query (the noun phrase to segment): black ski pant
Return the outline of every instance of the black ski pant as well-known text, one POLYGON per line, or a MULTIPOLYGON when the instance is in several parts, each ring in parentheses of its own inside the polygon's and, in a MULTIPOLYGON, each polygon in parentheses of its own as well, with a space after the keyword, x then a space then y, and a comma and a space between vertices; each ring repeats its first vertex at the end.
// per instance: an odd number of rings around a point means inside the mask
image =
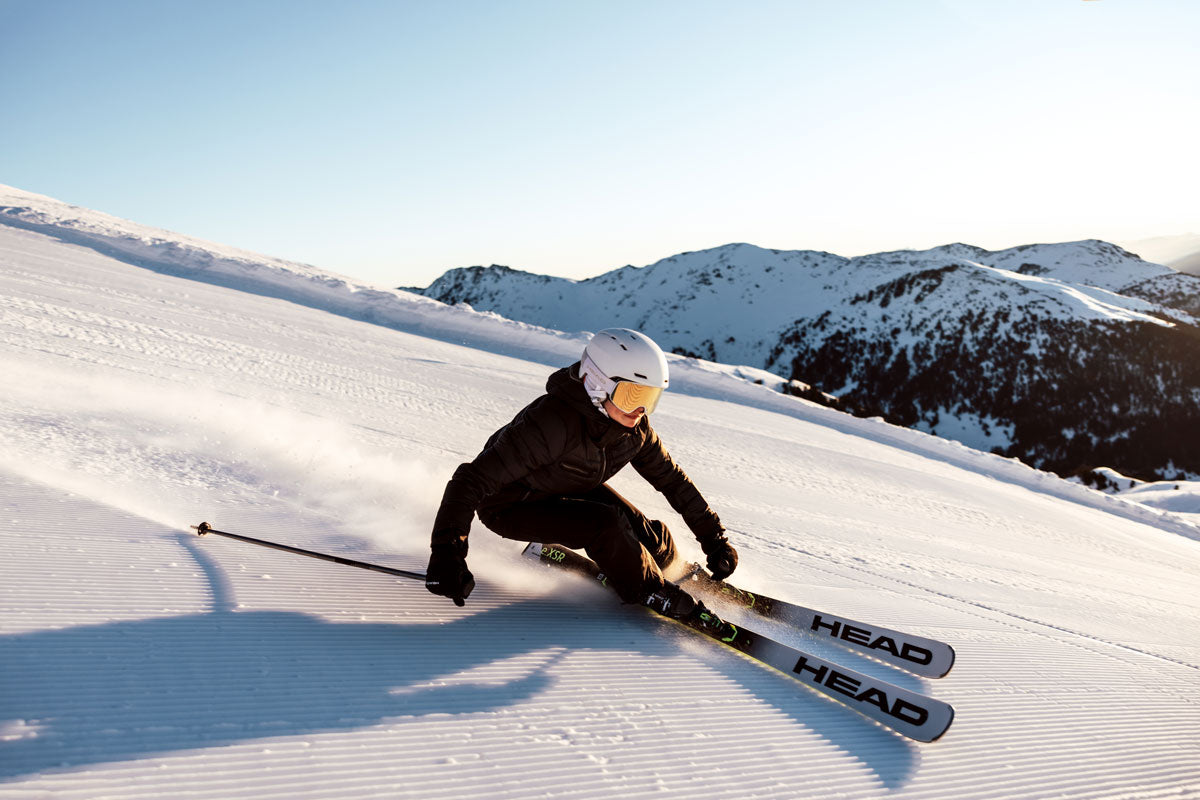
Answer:
POLYGON ((639 510, 607 485, 602 485, 581 495, 555 496, 483 506, 478 513, 484 525, 501 536, 518 541, 558 544, 573 549, 582 549, 604 572, 610 584, 625 602, 640 603, 651 593, 662 589, 665 583, 662 571, 676 559, 677 553, 671 533, 663 522, 646 518, 639 510))

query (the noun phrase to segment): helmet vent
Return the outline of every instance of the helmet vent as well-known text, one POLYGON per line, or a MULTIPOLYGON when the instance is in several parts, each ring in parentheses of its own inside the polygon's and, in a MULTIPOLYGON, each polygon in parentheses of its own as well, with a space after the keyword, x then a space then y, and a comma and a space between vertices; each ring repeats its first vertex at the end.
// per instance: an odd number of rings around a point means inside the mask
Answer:
POLYGON ((635 376, 644 380, 649 380, 647 376, 643 374, 635 372, 636 373, 633 373, 635 376))

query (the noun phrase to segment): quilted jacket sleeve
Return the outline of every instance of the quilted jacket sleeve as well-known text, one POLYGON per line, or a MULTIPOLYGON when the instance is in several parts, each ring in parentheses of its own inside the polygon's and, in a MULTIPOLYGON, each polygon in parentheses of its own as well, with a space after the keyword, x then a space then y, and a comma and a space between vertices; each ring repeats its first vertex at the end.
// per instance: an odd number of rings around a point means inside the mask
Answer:
POLYGON ((656 433, 651 428, 645 444, 632 462, 635 470, 657 490, 664 495, 673 509, 682 516, 697 539, 703 542, 721 535, 725 531, 719 518, 712 510, 692 481, 670 456, 656 433))
POLYGON ((481 453, 472 461, 459 466, 447 484, 434 524, 431 544, 453 543, 465 556, 469 529, 476 510, 482 501, 502 487, 519 480, 531 472, 556 460, 565 449, 566 429, 561 416, 550 407, 556 402, 553 398, 543 397, 525 409, 507 426, 496 433, 481 453))

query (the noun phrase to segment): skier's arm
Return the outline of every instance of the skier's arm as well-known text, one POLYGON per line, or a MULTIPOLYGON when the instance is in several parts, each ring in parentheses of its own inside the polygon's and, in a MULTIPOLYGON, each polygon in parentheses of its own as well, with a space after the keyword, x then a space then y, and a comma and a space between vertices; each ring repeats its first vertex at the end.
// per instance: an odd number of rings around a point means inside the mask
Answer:
POLYGON ((647 442, 632 462, 636 470, 661 493, 665 496, 671 505, 684 519, 700 544, 707 558, 707 565, 714 578, 722 580, 730 575, 736 568, 738 561, 737 553, 726 537, 723 525, 693 483, 667 452, 652 428, 647 442))
POLYGON ((465 557, 467 550, 467 537, 476 509, 483 500, 504 486, 519 480, 531 472, 555 460, 565 447, 563 429, 546 415, 538 413, 540 407, 531 407, 524 412, 472 461, 460 465, 447 484, 433 527, 431 544, 453 544, 465 557))
POLYGON ((639 453, 631 462, 637 472, 657 490, 664 495, 674 510, 682 516, 697 539, 701 542, 723 534, 724 530, 719 518, 684 471, 676 464, 664 447, 656 432, 651 429, 649 437, 639 453))

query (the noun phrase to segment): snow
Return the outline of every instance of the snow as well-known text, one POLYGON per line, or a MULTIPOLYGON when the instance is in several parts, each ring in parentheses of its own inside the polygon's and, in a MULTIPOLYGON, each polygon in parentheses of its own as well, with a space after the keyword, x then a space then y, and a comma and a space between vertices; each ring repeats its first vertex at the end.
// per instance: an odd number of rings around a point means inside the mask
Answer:
POLYGON ((926 420, 919 421, 914 427, 941 437, 963 443, 975 449, 990 452, 997 448, 1002 450, 1011 446, 1014 432, 1011 424, 1000 421, 992 417, 982 417, 976 414, 960 413, 956 414, 946 408, 938 408, 935 413, 939 424, 933 426, 926 420))
POLYGON ((1031 262, 1037 265, 1039 273, 1062 282, 1096 287, 1115 292, 1153 276, 1170 275, 1173 271, 1166 267, 1147 264, 1135 255, 1113 244, 1098 240, 1085 240, 1078 242, 1026 245, 986 254, 986 264, 996 268, 1019 271, 1022 264, 1031 262))
POLYGON ((1053 297, 1058 304, 1064 306, 1075 306, 1073 317, 1077 318, 1121 322, 1139 321, 1172 328, 1173 324, 1160 319, 1147 312, 1160 309, 1154 304, 1140 299, 1127 297, 1105 289, 1084 285, 1074 286, 1058 279, 1024 275, 1009 271, 977 265, 980 269, 988 270, 1009 280, 1020 282, 1043 294, 1053 297))
MULTIPOLYGON (((1200 644, 1196 643, 1200 534, 1194 510, 1107 495, 940 438, 834 412, 755 384, 756 371, 674 358, 672 388, 654 420, 666 443, 726 522, 743 561, 735 577, 746 587, 953 643, 959 661, 946 679, 921 680, 847 652, 836 654, 845 664, 955 704, 956 723, 939 743, 918 746, 748 660, 617 602, 600 588, 523 563, 518 546, 475 526, 470 559, 479 587, 462 610, 415 583, 190 532, 196 523, 405 569, 423 570, 433 512, 452 469, 541 390, 548 372, 576 357, 584 337, 530 326, 158 231, 6 189, 0 227, 0 544, 0 798, 272 798, 412 797, 416 798, 1185 797, 1200 795, 1200 644)), ((699 551, 666 503, 628 470, 614 486, 649 513, 669 521, 687 557, 699 551)))
POLYGON ((1093 471, 1105 480, 1107 484, 1103 490, 1117 496, 1151 508, 1172 512, 1176 515, 1193 521, 1200 525, 1200 481, 1194 476, 1184 476, 1187 480, 1170 480, 1147 482, 1126 476, 1110 468, 1100 468, 1093 471))

